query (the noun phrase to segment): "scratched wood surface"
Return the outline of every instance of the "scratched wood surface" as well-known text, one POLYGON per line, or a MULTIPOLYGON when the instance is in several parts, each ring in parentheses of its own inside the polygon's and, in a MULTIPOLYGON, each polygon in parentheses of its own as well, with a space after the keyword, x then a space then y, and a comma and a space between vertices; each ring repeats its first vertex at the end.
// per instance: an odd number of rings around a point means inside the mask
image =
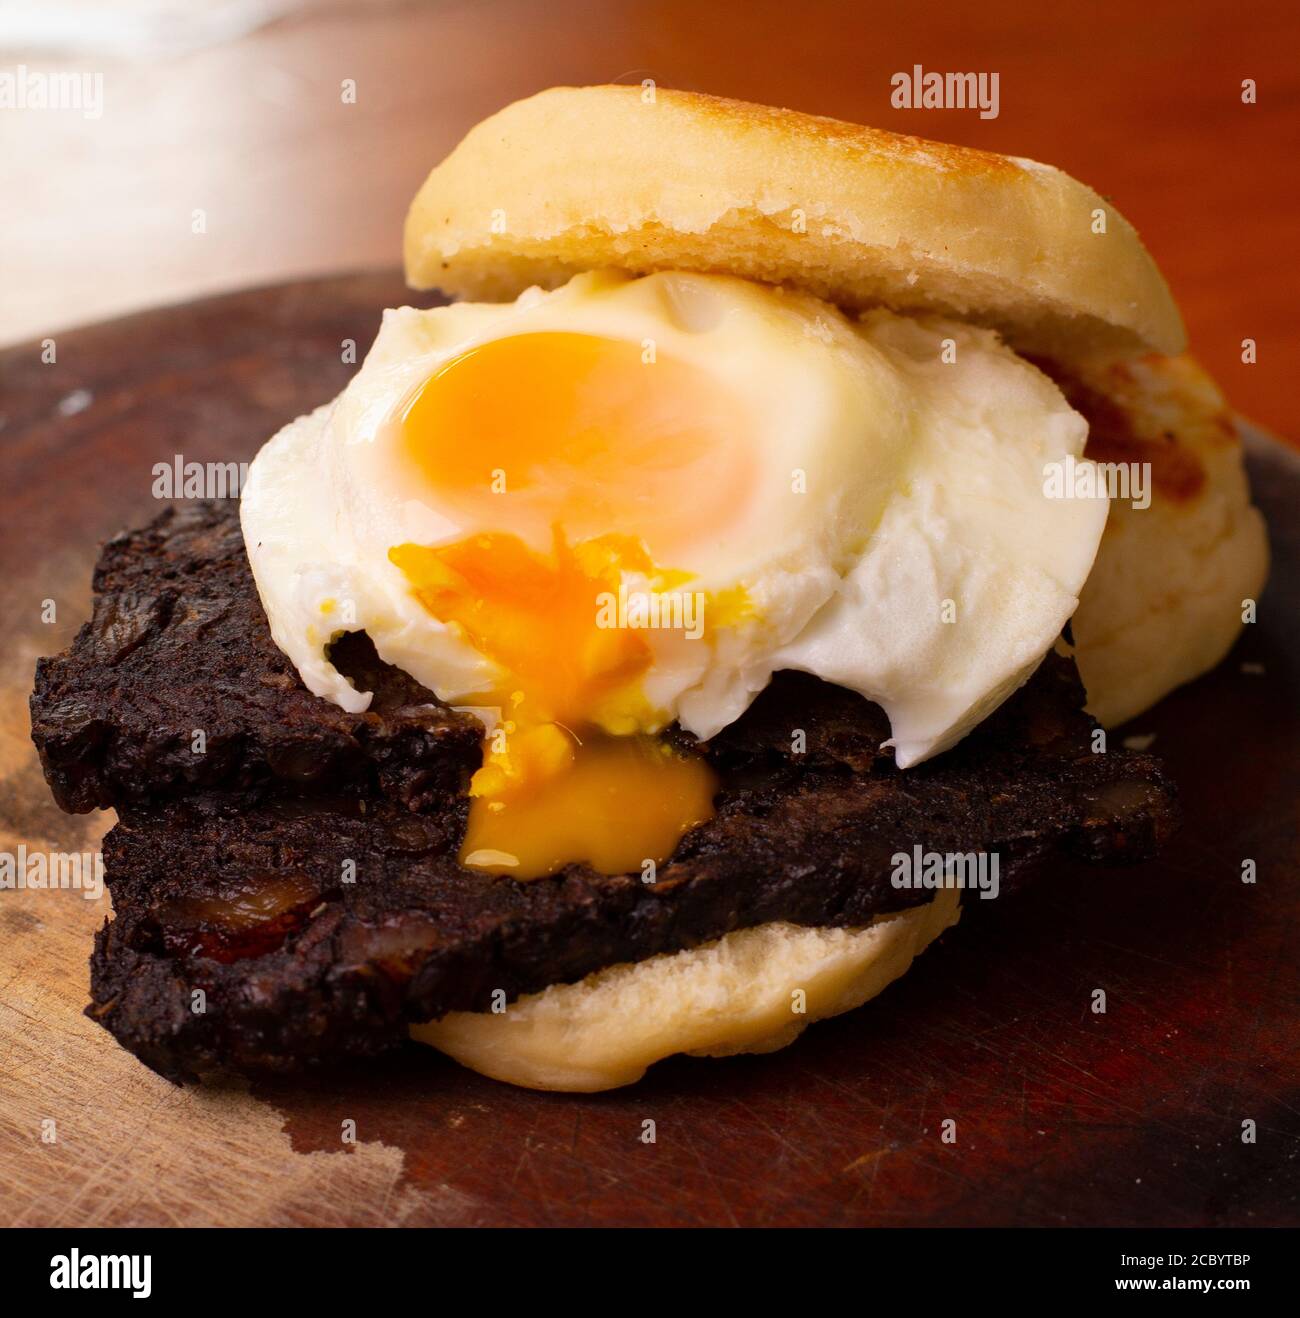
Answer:
MULTIPOLYGON (((595 1097, 540 1095, 499 1086, 417 1046, 380 1063, 306 1080, 179 1089, 151 1074, 83 1016, 90 940, 108 907, 73 892, 0 892, 0 1224, 113 1224, 676 1224, 1259 1224, 1300 1222, 1300 1011, 1297 774, 1300 460, 1265 440, 1252 456, 1257 490, 1271 520, 1276 566, 1258 621, 1219 673, 1173 696, 1133 729, 1152 734, 1182 784, 1187 826, 1161 863, 1126 872, 1061 867, 1022 897, 976 908, 874 1005, 811 1029, 795 1048, 764 1058, 666 1062, 637 1088, 595 1097), (1259 865, 1254 886, 1239 881, 1243 858, 1259 865), (1109 997, 1105 1016, 1088 1009, 1095 988, 1109 997), (357 1122, 356 1145, 341 1142, 344 1121, 357 1122), (956 1122, 956 1144, 940 1142, 945 1119, 956 1122), (656 1143, 640 1142, 645 1119, 656 1122, 656 1143), (1242 1122, 1256 1122, 1256 1143, 1242 1143, 1242 1122)), ((336 393, 353 368, 339 361, 343 339, 369 344, 382 306, 404 299, 397 276, 368 275, 248 292, 60 335, 56 364, 42 364, 36 345, 0 352, 0 489, 5 513, 0 603, 8 637, 0 663, 0 850, 92 848, 109 820, 61 815, 50 802, 29 743, 26 703, 35 656, 64 646, 88 611, 90 565, 104 536, 154 515, 150 466, 177 453, 202 461, 247 458, 279 423, 336 393)))

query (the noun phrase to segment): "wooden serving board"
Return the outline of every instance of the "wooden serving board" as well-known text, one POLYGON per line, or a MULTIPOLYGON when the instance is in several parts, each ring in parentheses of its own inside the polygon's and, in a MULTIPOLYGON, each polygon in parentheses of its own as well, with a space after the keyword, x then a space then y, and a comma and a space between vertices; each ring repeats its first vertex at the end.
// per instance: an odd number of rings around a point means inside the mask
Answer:
MULTIPOLYGON (((83 1016, 91 938, 109 908, 74 891, 0 891, 0 1222, 7 1224, 1272 1224, 1300 1222, 1300 883, 1297 836, 1300 543, 1300 460, 1263 440, 1251 446, 1254 483, 1271 523, 1276 567, 1257 622, 1218 673, 1172 696, 1131 730, 1151 734, 1182 786, 1186 826, 1161 863, 1127 871, 1062 866, 1021 897, 976 907, 873 1005, 811 1029, 795 1047, 767 1057, 667 1061, 632 1089, 591 1097, 528 1093, 482 1079, 423 1047, 330 1077, 180 1089, 153 1075, 83 1016), (1257 862, 1257 883, 1242 884, 1242 860, 1257 862), (1090 1010, 1096 988, 1107 993, 1106 1015, 1090 1010), (955 1121, 956 1143, 940 1140, 944 1121, 955 1121), (641 1142, 646 1119, 656 1122, 656 1142, 641 1142)), ((29 739, 26 705, 35 657, 64 647, 88 612, 90 567, 103 537, 155 514, 151 467, 161 460, 246 460, 281 423, 336 394, 355 368, 342 360, 345 339, 364 356, 383 308, 408 299, 396 275, 361 275, 245 292, 58 335, 51 364, 36 343, 0 353, 0 477, 4 516, 0 609, 7 637, 0 665, 0 849, 75 851, 93 847, 110 819, 63 816, 48 798, 29 739)))

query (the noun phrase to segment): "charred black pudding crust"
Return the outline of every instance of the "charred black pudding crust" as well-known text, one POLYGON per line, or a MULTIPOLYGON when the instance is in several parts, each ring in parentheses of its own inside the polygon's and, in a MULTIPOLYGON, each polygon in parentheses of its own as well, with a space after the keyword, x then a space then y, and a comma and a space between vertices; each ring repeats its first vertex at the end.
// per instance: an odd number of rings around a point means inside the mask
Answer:
POLYGON ((688 834, 651 884, 574 865, 554 877, 526 882, 465 871, 455 861, 465 819, 464 781, 478 759, 478 727, 378 660, 364 635, 336 647, 340 667, 377 695, 374 712, 351 717, 306 692, 272 641, 245 561, 234 506, 203 505, 166 513, 147 529, 111 542, 96 573, 95 615, 65 655, 42 661, 33 702, 33 730, 56 795, 68 809, 114 804, 122 817, 104 845, 115 916, 95 939, 90 1014, 153 1068, 180 1079, 221 1067, 281 1070, 380 1052, 404 1041, 407 1023, 485 1006, 498 988, 512 998, 613 964, 676 951, 767 920, 850 927, 932 896, 890 884, 896 851, 997 852, 1004 890, 1021 883, 1034 862, 1058 853, 1105 861, 1145 860, 1174 825, 1173 791, 1153 757, 1120 750, 1097 755, 1073 663, 1053 654, 1021 691, 952 751, 902 774, 893 764, 884 714, 861 697, 800 674, 780 674, 741 720, 701 748, 722 779, 715 818, 688 834), (216 730, 218 762, 187 755, 191 728, 216 730))

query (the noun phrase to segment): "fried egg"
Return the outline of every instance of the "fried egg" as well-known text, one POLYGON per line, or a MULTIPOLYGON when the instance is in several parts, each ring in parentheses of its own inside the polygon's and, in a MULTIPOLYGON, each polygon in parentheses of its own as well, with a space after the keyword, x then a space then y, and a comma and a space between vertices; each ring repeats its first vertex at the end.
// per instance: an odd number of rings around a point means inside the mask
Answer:
POLYGON ((705 761, 659 735, 672 723, 703 740, 737 720, 778 669, 797 668, 860 692, 887 712, 897 764, 907 768, 955 743, 1028 677, 1072 613, 1105 525, 1105 502, 1046 498, 1045 465, 1082 454, 1087 427, 1049 380, 983 329, 874 311, 855 321, 815 298, 722 275, 593 273, 507 303, 390 310, 362 367, 335 402, 285 427, 257 455, 244 488, 241 522, 271 633, 312 692, 356 712, 370 701, 331 664, 329 646, 343 631, 366 630, 382 658, 484 721, 484 763, 474 776, 462 864, 528 878, 580 861, 607 872, 643 871, 666 858, 686 831, 709 816, 717 784, 705 761))

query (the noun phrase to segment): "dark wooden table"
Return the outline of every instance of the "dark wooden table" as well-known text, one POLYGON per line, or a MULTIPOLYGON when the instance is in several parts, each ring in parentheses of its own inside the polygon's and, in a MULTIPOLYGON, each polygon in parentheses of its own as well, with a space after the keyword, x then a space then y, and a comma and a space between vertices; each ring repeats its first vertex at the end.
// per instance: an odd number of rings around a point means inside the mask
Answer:
MULTIPOLYGON (((797 1046, 772 1056, 724 1061, 669 1060, 630 1090, 589 1097, 536 1094, 494 1083, 418 1046, 371 1066, 308 1080, 179 1090, 150 1073, 83 1016, 90 938, 108 909, 73 892, 0 892, 0 1223, 146 1223, 1271 1224, 1300 1222, 1300 1012, 1298 842, 1300 459, 1265 440, 1252 456, 1257 490, 1271 522, 1277 564, 1256 624, 1222 668, 1138 720, 1181 783, 1187 825, 1161 863, 1129 871, 1061 867, 1020 898, 976 907, 873 1005, 811 1029, 797 1046), (1240 882, 1245 858, 1257 861, 1258 882, 1240 882), (645 1118, 657 1122, 657 1143, 639 1141, 645 1118), (1096 988, 1107 993, 1106 1015, 1089 1010, 1096 988), (340 1142, 347 1119, 357 1122, 357 1145, 340 1142), (957 1143, 940 1142, 944 1120, 956 1121, 957 1143), (44 1120, 54 1120, 57 1142, 41 1142, 44 1120)), ((284 421, 338 392, 352 368, 340 364, 340 341, 371 342, 381 307, 403 299, 395 274, 291 285, 160 311, 60 336, 57 364, 42 364, 37 344, 0 352, 6 415, 0 464, 5 513, 0 603, 8 638, 0 663, 0 848, 75 850, 94 845, 107 819, 63 816, 50 801, 27 737, 26 702, 35 655, 63 647, 88 611, 90 565, 104 536, 154 515, 151 466, 180 452, 200 462, 246 458, 284 421)))

